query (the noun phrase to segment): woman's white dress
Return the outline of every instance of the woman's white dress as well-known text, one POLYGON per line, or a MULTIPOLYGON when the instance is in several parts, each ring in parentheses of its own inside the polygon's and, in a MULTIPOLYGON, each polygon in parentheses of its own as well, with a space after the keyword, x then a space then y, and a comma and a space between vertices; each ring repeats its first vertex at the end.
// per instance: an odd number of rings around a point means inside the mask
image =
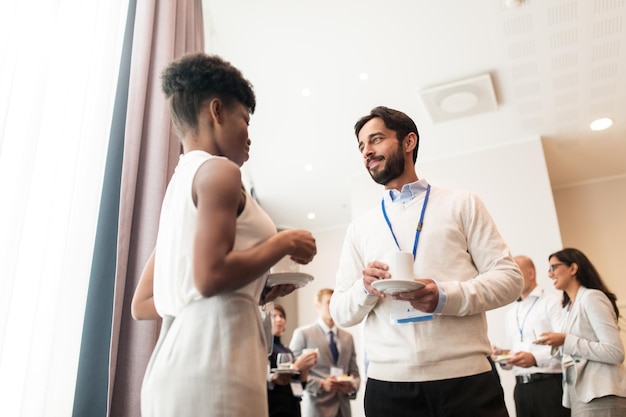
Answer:
MULTIPOLYGON (((267 412, 266 380, 267 364, 267 344, 258 306, 258 301, 265 283, 266 274, 233 293, 204 298, 195 289, 192 272, 193 236, 197 214, 192 198, 192 182, 197 169, 209 159, 216 157, 202 151, 195 151, 182 155, 168 188, 163 203, 155 253, 154 298, 157 311, 164 318, 160 336, 145 373, 141 394, 142 417, 216 416, 225 417, 265 416, 267 412)), ((254 246, 276 233, 275 224, 247 193, 245 208, 238 217, 234 250, 241 250, 254 246)))

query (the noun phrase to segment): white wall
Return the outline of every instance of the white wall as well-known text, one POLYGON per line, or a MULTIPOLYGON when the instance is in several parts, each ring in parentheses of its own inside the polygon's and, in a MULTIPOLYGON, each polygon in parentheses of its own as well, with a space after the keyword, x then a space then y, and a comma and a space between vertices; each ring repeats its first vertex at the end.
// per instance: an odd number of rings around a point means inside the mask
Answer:
MULTIPOLYGON (((548 268, 547 255, 561 246, 559 227, 558 223, 540 138, 535 136, 501 147, 487 149, 469 154, 453 155, 443 159, 429 160, 418 158, 417 169, 418 177, 425 178, 434 185, 469 189, 481 196, 490 211, 513 254, 525 254, 533 258, 539 271, 540 284, 551 291, 552 287, 546 276, 540 273, 548 268)), ((316 320, 316 313, 313 307, 313 299, 316 291, 323 287, 334 287, 338 259, 346 228, 340 227, 336 229, 314 231, 318 246, 318 254, 311 264, 304 267, 300 271, 313 274, 316 278, 312 283, 296 292, 299 324, 305 324, 316 320)), ((374 183, 365 171, 356 176, 353 182, 352 211, 355 216, 380 201, 381 187, 374 183)), ((503 330, 502 315, 500 309, 488 313, 490 338, 495 342, 502 339, 503 330)), ((509 372, 500 371, 510 415, 515 415, 512 397, 514 381, 509 372)), ((362 373, 363 355, 360 326, 349 329, 354 335, 362 373)), ((358 399, 353 402, 353 417, 363 416, 362 398, 363 386, 358 399)))

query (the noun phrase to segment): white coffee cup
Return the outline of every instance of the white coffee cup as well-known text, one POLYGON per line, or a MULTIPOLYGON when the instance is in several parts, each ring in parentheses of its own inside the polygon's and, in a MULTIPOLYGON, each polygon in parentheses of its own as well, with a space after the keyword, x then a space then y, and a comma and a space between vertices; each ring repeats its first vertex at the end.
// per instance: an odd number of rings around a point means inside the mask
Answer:
POLYGON ((405 251, 394 251, 387 254, 386 261, 389 267, 388 271, 391 275, 391 279, 412 280, 415 278, 413 269, 414 263, 413 254, 405 251))
POLYGON ((291 259, 289 255, 284 257, 270 269, 270 273, 290 273, 299 272, 300 265, 291 259))

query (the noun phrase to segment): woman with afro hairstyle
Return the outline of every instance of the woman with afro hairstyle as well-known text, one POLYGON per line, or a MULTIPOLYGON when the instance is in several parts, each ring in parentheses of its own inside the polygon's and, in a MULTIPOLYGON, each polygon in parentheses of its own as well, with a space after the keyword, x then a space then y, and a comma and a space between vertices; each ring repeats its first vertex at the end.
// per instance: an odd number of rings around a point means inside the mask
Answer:
MULTIPOLYGON (((136 319, 163 318, 161 333, 145 373, 141 394, 142 417, 204 416, 239 417, 267 415, 266 375, 267 371, 267 343, 259 308, 268 270, 282 258, 289 255, 296 263, 305 264, 311 261, 316 252, 315 240, 309 231, 295 229, 278 232, 273 222, 242 186, 240 167, 248 159, 251 142, 248 136, 248 125, 256 104, 252 86, 234 66, 217 56, 200 53, 185 56, 167 66, 162 75, 162 88, 168 100, 171 119, 181 140, 183 152, 168 186, 163 200, 155 249, 145 267, 133 299, 132 312, 136 319)), ((285 285, 271 289, 272 297, 293 291, 294 286, 285 285)))

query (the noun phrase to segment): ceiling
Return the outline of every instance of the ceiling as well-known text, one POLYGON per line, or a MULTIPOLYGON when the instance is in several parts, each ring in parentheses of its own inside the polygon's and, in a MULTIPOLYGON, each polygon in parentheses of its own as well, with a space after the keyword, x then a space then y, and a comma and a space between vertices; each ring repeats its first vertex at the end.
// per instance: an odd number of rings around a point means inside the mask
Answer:
MULTIPOLYGON (((433 160, 541 136, 553 189, 596 179, 626 175, 626 0, 526 0, 515 6, 516 0, 377 0, 203 0, 207 51, 217 53, 237 66, 254 85, 258 104, 250 125, 251 159, 243 167, 244 176, 265 209, 280 227, 301 227, 313 230, 349 223, 351 180, 365 172, 352 128, 357 119, 381 104, 403 111, 415 120, 421 137, 417 173, 421 160, 433 160), (453 119, 435 122, 421 95, 423 91, 475 77, 486 77, 492 84, 496 107, 474 114, 456 109, 453 119), (612 117, 614 126, 600 133, 589 130, 589 123, 597 117, 612 117), (316 213, 315 219, 307 219, 308 213, 316 213)), ((453 97, 452 106, 476 98, 463 93, 453 97)))

